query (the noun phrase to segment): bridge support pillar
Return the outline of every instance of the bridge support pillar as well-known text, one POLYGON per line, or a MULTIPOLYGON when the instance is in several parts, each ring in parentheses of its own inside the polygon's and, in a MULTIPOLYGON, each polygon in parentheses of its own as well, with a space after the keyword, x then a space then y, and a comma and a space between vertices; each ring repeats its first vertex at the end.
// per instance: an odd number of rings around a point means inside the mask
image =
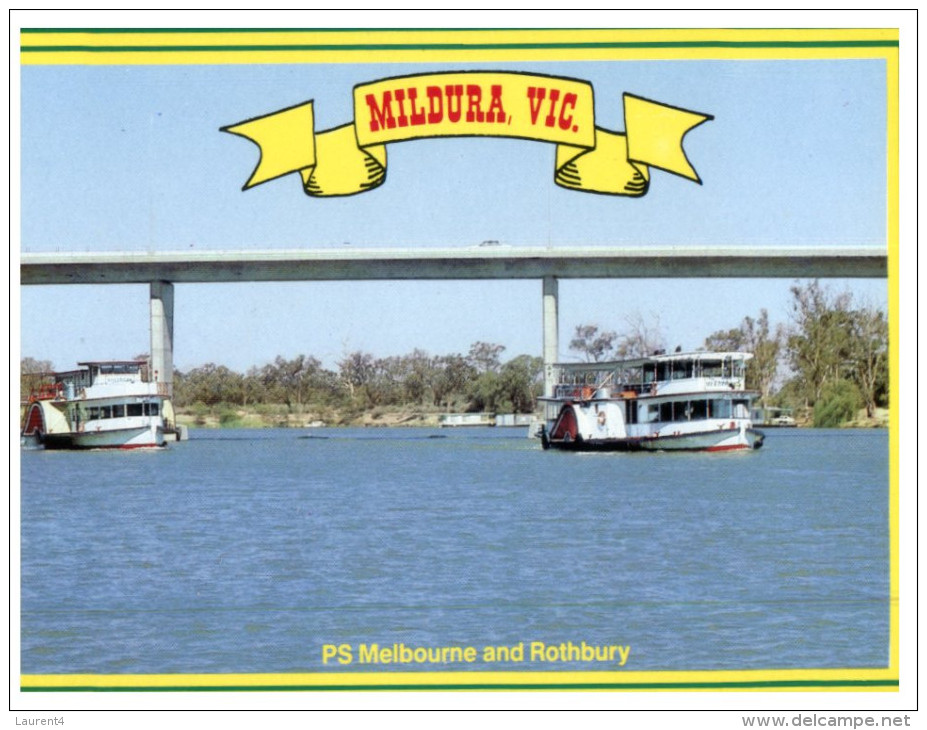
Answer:
POLYGON ((152 378, 156 382, 165 384, 168 396, 172 396, 173 368, 173 314, 174 306, 173 283, 165 281, 152 281, 150 285, 150 308, 151 362, 152 378))
POLYGON ((558 360, 559 345, 558 340, 559 327, 558 318, 558 279, 553 276, 544 276, 543 281, 543 314, 542 318, 543 334, 544 393, 547 397, 553 395, 554 386, 556 382, 556 375, 554 365, 558 360))

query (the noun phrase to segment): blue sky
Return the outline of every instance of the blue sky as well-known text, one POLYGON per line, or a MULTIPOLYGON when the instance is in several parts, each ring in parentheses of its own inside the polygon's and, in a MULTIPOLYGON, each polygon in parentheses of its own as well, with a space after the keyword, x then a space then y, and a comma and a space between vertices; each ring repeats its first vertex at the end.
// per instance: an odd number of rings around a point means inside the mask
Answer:
MULTIPOLYGON (((564 247, 577 245, 664 246, 886 245, 885 64, 880 60, 724 61, 415 65, 48 66, 21 67, 21 251, 69 251, 382 247, 470 247, 488 239, 515 246, 564 247), (220 132, 219 127, 314 99, 317 132, 352 120, 352 86, 387 76, 469 69, 530 71, 588 80, 594 87, 597 125, 623 131, 622 92, 715 116, 686 136, 685 148, 702 185, 654 169, 648 195, 634 199, 579 193, 554 186, 554 147, 546 144, 504 139, 439 139, 389 145, 387 182, 377 190, 344 199, 313 199, 305 196, 295 175, 241 191, 257 160, 257 148, 244 139, 220 132)), ((506 345, 505 357, 541 353, 541 284, 537 281, 319 282, 276 284, 178 285, 175 290, 175 366, 185 369, 212 361, 243 370, 281 355, 312 354, 332 368, 343 355, 358 348, 380 356, 407 353, 418 347, 435 354, 466 352, 477 339, 506 345)), ((670 346, 698 347, 707 335, 767 308, 774 323, 787 321, 791 280, 684 280, 562 281, 560 287, 560 357, 569 359, 569 336, 579 323, 620 330, 627 316, 658 320, 670 346)), ((147 286, 24 287, 21 291, 21 352, 65 368, 82 359, 132 356, 149 351, 147 286)), ((885 281, 833 281, 828 286, 851 290, 859 299, 885 307, 885 281)))

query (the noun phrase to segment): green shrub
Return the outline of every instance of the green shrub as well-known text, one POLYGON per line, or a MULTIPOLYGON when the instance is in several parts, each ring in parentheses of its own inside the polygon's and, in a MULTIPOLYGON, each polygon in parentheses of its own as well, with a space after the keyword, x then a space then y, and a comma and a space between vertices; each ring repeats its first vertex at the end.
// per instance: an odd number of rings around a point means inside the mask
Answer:
POLYGON ((840 380, 829 384, 823 389, 821 397, 814 405, 814 426, 824 428, 838 427, 844 423, 853 420, 859 410, 863 405, 863 400, 857 386, 851 382, 844 380, 840 380))
POLYGON ((237 411, 227 409, 220 412, 219 419, 220 426, 225 426, 223 427, 231 426, 240 420, 237 411))
POLYGON ((210 411, 209 407, 200 402, 196 402, 189 409, 189 410, 194 420, 194 424, 198 426, 202 426, 206 424, 210 411))

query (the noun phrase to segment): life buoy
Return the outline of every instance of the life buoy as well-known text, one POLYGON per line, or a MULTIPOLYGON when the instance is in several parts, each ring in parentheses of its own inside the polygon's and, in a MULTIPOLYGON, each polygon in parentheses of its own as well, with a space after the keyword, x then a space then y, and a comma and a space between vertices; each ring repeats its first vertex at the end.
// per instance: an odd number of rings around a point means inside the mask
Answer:
POLYGON ((603 410, 599 410, 597 418, 599 426, 605 426, 607 419, 607 413, 603 410))

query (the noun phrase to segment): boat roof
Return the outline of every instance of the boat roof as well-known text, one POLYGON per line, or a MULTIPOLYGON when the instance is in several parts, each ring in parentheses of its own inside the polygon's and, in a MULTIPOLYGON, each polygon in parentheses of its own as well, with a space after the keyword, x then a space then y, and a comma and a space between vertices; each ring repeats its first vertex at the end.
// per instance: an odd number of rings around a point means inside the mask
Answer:
POLYGON ((569 371, 607 371, 640 367, 646 364, 680 361, 715 361, 727 359, 745 361, 753 358, 753 354, 737 351, 712 352, 708 351, 697 351, 685 353, 664 353, 643 357, 621 360, 596 362, 566 363, 557 363, 556 367, 569 371))
POLYGON ((77 370, 54 371, 47 374, 58 377, 69 375, 79 375, 88 371, 86 370, 93 367, 110 366, 134 366, 141 367, 147 364, 147 360, 143 359, 137 360, 110 360, 86 361, 78 362, 77 365, 85 369, 77 370))
POLYGON ((69 370, 67 371, 55 371, 47 373, 42 374, 54 377, 73 376, 79 375, 86 374, 87 370, 69 370))
POLYGON ((146 359, 132 359, 130 360, 110 360, 90 361, 78 362, 78 366, 111 365, 140 365, 148 363, 146 359))

